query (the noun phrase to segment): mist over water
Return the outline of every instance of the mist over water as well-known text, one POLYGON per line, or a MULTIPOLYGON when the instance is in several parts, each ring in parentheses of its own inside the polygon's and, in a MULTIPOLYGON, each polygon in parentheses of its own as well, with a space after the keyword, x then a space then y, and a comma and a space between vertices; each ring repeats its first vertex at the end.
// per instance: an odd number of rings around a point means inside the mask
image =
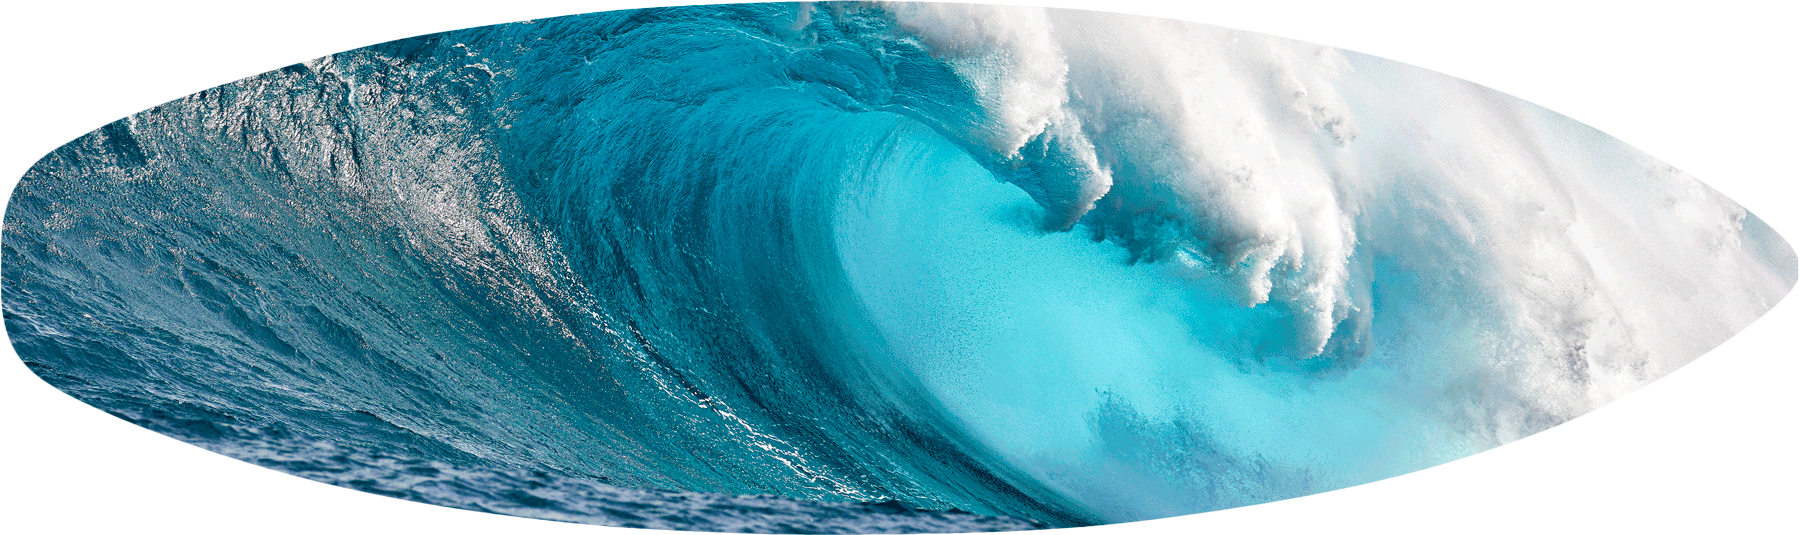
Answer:
MULTIPOLYGON (((1348 51, 1189 23, 1101 13, 977 5, 820 3, 709 6, 601 13, 451 31, 346 52, 208 90, 110 124, 46 156, 13 192, 4 237, 6 328, 21 356, 47 381, 91 404, 165 433, 268 465, 256 452, 325 440, 353 450, 564 483, 907 505, 828 530, 897 530, 891 515, 950 508, 1066 526, 1166 517, 1284 499, 1391 477, 1486 450, 1579 416, 1685 364, 1760 316, 1795 284, 1794 251, 1755 216, 1688 176, 1568 118, 1469 83, 1348 51)), ((622 516, 580 515, 464 477, 464 491, 405 496, 460 507, 617 524, 622 516)), ((405 465, 318 454, 308 462, 391 467, 387 482, 405 465)), ((940 524, 941 514, 913 530, 1016 529, 1014 524, 940 524)), ((332 470, 287 470, 355 487, 332 470)))

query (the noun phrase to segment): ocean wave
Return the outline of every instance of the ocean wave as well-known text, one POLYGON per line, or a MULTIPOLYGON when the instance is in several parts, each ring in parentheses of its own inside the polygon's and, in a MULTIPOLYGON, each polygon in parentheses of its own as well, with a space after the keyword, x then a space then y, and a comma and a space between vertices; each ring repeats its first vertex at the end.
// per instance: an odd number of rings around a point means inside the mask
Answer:
POLYGON ((1390 477, 1482 451, 1579 416, 1690 361, 1769 309, 1795 282, 1794 252, 1753 215, 1684 174, 1569 119, 1466 82, 1327 47, 1199 25, 1098 13, 971 5, 823 3, 664 8, 561 17, 427 35, 341 53, 207 90, 111 124, 51 153, 20 182, 5 218, 6 328, 21 356, 47 381, 94 405, 193 442, 228 444, 328 441, 350 449, 499 473, 540 472, 613 486, 905 505, 906 510, 962 510, 1068 526, 1165 517, 1283 499, 1390 477))

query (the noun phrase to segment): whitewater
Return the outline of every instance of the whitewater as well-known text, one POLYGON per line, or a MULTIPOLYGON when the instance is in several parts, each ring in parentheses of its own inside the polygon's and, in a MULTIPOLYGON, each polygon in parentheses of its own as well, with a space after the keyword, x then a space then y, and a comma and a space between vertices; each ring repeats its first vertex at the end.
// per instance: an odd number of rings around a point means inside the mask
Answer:
POLYGON ((684 524, 748 531, 961 531, 1111 523, 1208 511, 1316 493, 1418 470, 1510 442, 1597 408, 1699 356, 1769 309, 1796 281, 1793 250, 1755 216, 1688 176, 1570 119, 1467 82, 1351 52, 1208 26, 1103 13, 972 5, 803 3, 687 7, 592 14, 446 32, 345 52, 215 88, 115 122, 46 156, 14 191, 3 236, 6 327, 19 353, 42 378, 90 404, 170 435, 307 477, 432 503, 567 520, 633 525, 599 504, 626 488, 635 504, 670 502, 668 491, 753 495, 777 504, 821 518, 848 509, 849 524, 684 524), (875 523, 899 514, 961 523, 875 523), (520 493, 534 477, 560 490, 520 493), (443 474, 460 483, 418 486, 443 474))

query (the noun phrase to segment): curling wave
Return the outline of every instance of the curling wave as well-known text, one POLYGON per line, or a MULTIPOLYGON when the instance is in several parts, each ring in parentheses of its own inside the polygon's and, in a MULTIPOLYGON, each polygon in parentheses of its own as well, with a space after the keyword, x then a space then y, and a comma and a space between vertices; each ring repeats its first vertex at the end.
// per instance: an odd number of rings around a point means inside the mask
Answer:
MULTIPOLYGON (((217 87, 107 125, 46 157, 20 183, 5 214, 5 326, 20 355, 47 381, 91 404, 169 434, 316 479, 357 486, 329 463, 402 470, 407 463, 324 453, 313 442, 420 462, 629 487, 908 505, 873 524, 742 529, 898 531, 892 514, 954 509, 1068 526, 1165 517, 1283 499, 1390 477, 1485 450, 1581 415, 1695 358, 1764 313, 1796 282, 1794 251, 1755 216, 1684 174, 1567 118, 1472 84, 1351 52, 1190 23, 1086 12, 972 5, 809 3, 705 6, 598 13, 445 32, 349 51, 217 87)), ((525 515, 619 523, 618 517, 558 514, 508 482, 463 478, 456 493, 411 492, 411 499, 525 515)), ((1004 523, 915 525, 914 530, 1017 529, 1004 523)))

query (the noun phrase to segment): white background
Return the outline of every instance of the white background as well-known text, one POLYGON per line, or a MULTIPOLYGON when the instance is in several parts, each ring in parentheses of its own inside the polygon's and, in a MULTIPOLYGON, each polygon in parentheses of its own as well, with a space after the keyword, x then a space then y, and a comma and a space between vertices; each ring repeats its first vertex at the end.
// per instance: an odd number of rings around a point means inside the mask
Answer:
MULTIPOLYGON (((1390 0, 1238 0, 1183 6, 1152 1, 1029 2, 1159 15, 1258 31, 1356 50, 1445 72, 1519 96, 1604 130, 1702 179, 1761 216, 1791 241, 1800 238, 1800 87, 1796 18, 1774 2, 1719 2, 1684 8, 1641 7, 1627 2, 1554 1, 1414 2, 1390 0)), ((1190 517, 1088 529, 1093 533, 1218 531, 1227 533, 1448 532, 1743 533, 1800 532, 1796 425, 1800 305, 1790 299, 1725 345, 1633 395, 1565 425, 1492 451, 1410 475, 1316 496, 1190 517)), ((514 3, 405 0, 300 0, 271 5, 180 0, 137 3, 111 1, 13 2, 0 11, 0 177, 7 191, 35 160, 59 145, 115 119, 200 90, 314 57, 412 35, 530 18, 655 4, 649 2, 549 1, 514 3)), ((218 456, 112 418, 47 386, 26 370, 7 343, 0 359, 0 532, 267 533, 629 533, 623 530, 519 519, 417 504, 324 485, 218 456)))

